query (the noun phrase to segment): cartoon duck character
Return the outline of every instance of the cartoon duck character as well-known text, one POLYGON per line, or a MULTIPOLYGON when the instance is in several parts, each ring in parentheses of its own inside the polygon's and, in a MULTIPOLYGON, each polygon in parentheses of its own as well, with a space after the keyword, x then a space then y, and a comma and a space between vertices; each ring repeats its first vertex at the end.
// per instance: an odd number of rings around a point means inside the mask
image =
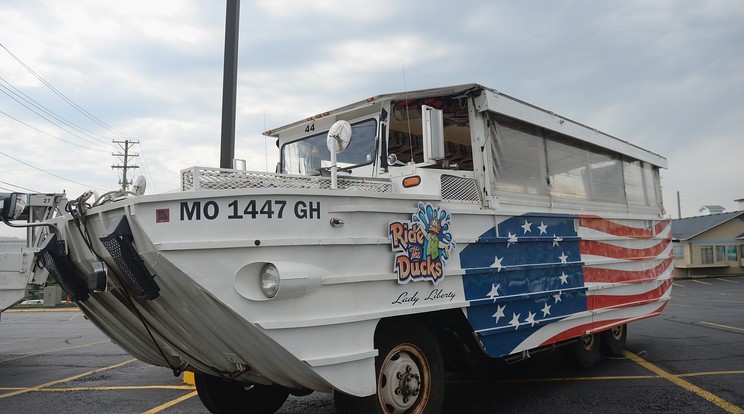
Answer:
POLYGON ((448 231, 449 227, 449 216, 447 212, 438 208, 434 208, 429 204, 419 203, 419 209, 418 214, 413 215, 412 221, 418 224, 420 231, 425 235, 424 249, 423 254, 432 260, 441 260, 443 265, 449 258, 450 250, 454 249, 454 243, 451 235, 448 231))
POLYGON ((441 225, 439 219, 435 217, 430 221, 428 231, 426 237, 428 241, 427 245, 426 254, 431 257, 432 261, 438 259, 440 254, 439 245, 440 240, 439 238, 439 234, 441 230, 441 225))

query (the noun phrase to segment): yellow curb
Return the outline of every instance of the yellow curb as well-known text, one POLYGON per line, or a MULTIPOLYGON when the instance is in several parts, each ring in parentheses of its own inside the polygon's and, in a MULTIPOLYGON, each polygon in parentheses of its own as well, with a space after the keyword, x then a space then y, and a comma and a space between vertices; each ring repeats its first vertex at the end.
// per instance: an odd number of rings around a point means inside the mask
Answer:
POLYGON ((182 382, 186 384, 194 386, 195 384, 194 373, 189 371, 184 371, 183 374, 182 382))
POLYGON ((81 310, 76 307, 70 307, 68 308, 41 308, 35 309, 37 308, 21 309, 10 309, 3 311, 10 313, 33 312, 78 312, 81 310))

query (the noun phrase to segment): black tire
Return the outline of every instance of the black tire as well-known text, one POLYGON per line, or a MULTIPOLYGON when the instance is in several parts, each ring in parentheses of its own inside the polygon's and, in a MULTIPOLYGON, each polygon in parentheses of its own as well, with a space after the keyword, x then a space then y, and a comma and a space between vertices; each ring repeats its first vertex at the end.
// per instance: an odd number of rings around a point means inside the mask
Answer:
POLYGON ((600 340, 599 335, 595 334, 590 335, 585 335, 579 338, 578 341, 571 343, 560 348, 561 354, 565 361, 575 368, 585 369, 596 365, 600 359, 600 340))
POLYGON ((376 394, 368 397, 356 397, 336 391, 334 397, 337 413, 342 414, 387 414, 391 413, 420 414, 439 414, 444 401, 445 381, 444 361, 438 342, 428 329, 411 321, 405 321, 381 330, 375 336, 376 346, 379 352, 375 362, 377 389, 376 394))
POLYGON ((625 349, 627 336, 627 324, 625 324, 608 330, 601 333, 601 354, 607 356, 620 356, 625 349))
POLYGON ((250 412, 252 414, 273 414, 283 405, 289 394, 288 389, 277 385, 268 386, 255 384, 251 389, 246 389, 247 384, 240 383, 205 374, 195 373, 195 383, 199 398, 207 409, 214 414, 226 414, 250 412))

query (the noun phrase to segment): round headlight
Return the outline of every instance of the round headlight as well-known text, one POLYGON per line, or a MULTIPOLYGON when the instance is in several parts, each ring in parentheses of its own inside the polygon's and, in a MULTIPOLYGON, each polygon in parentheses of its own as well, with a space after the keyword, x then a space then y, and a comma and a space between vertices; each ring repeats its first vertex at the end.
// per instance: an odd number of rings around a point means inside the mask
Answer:
POLYGON ((278 270, 274 265, 269 263, 264 266, 261 272, 260 278, 261 286, 262 291, 265 296, 270 299, 275 297, 279 289, 280 283, 280 278, 278 270))

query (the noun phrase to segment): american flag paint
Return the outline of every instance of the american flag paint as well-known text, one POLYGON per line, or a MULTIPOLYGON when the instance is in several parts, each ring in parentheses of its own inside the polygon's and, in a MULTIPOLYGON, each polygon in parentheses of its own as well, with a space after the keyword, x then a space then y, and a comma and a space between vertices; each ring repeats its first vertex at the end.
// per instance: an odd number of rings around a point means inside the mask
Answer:
POLYGON ((597 332, 629 322, 658 314, 665 306, 670 294, 673 269, 671 253, 671 227, 669 221, 611 221, 597 216, 575 215, 528 214, 506 218, 460 252, 465 298, 468 302, 467 317, 488 354, 495 357, 507 355, 589 333, 597 332))

